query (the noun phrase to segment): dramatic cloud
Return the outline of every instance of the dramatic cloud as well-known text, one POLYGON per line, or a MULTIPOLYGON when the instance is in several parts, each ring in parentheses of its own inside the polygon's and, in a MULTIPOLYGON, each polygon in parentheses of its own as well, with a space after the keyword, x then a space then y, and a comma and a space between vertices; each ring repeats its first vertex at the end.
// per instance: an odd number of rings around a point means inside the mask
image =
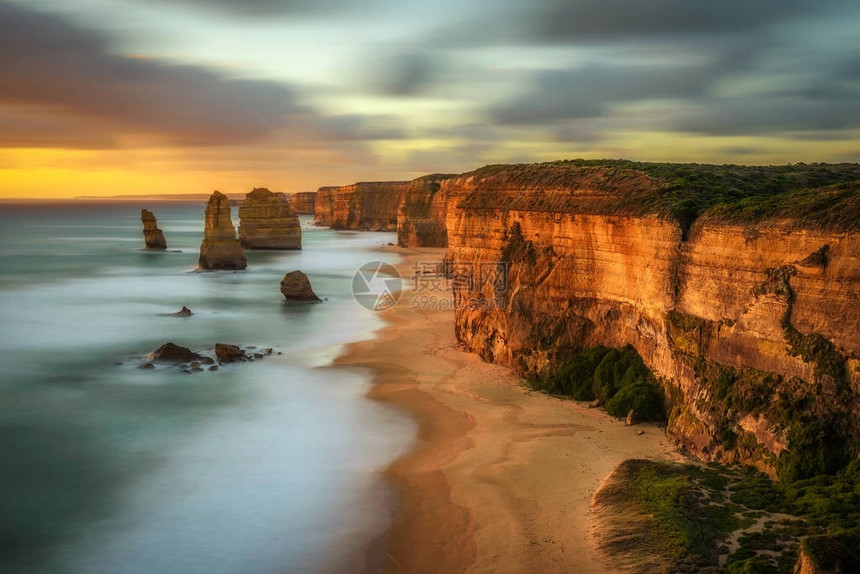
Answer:
POLYGON ((598 139, 600 127, 619 126, 618 121, 596 123, 598 118, 627 119, 629 129, 649 129, 655 131, 679 131, 711 136, 786 134, 790 137, 840 138, 838 131, 860 127, 860 47, 855 44, 839 44, 838 40, 815 41, 804 33, 808 27, 793 20, 816 9, 817 21, 838 23, 843 14, 830 11, 846 3, 835 0, 814 5, 803 2, 739 2, 712 4, 675 0, 643 4, 629 0, 552 2, 552 10, 540 14, 546 23, 532 40, 552 40, 592 46, 596 61, 558 69, 537 70, 531 73, 530 88, 500 104, 488 106, 488 120, 501 125, 551 125, 563 122, 558 134, 579 133, 598 139), (659 100, 675 101, 675 108, 663 108, 663 115, 638 116, 630 109, 659 100), (772 27, 777 22, 791 22, 784 30, 772 27), (573 120, 579 123, 572 129, 563 126, 573 120), (627 59, 617 57, 627 52, 627 59))
POLYGON ((366 58, 362 63, 362 67, 371 72, 367 75, 370 89, 385 95, 400 96, 411 96, 423 93, 439 80, 439 76, 447 66, 442 57, 437 53, 429 51, 420 52, 416 51, 399 51, 379 53, 366 58))
MULTIPOLYGON (((815 161, 849 157, 860 123, 860 48, 856 39, 860 10, 857 0, 653 0, 396 0, 248 0, 0 0, 0 148, 66 148, 70 157, 87 156, 132 158, 156 149, 187 164, 190 158, 207 158, 195 175, 217 169, 225 173, 290 172, 284 180, 319 183, 299 155, 334 183, 372 177, 404 178, 428 170, 459 170, 481 163, 542 160, 571 155, 604 155, 698 161, 815 161), (265 167, 271 157, 282 158, 282 165, 265 167)), ((27 161, 65 153, 7 149, 27 182, 27 161)))
POLYGON ((751 31, 773 23, 820 11, 827 6, 849 6, 848 0, 821 0, 813 3, 806 0, 724 0, 717 2, 702 0, 652 0, 645 2, 638 0, 545 0, 536 4, 545 8, 536 14, 538 26, 534 29, 538 38, 555 41, 599 41, 620 40, 626 41, 650 37, 664 37, 672 35, 693 36, 751 31))
POLYGON ((816 100, 800 97, 758 97, 754 98, 737 98, 697 102, 691 113, 668 120, 662 127, 676 130, 708 135, 756 135, 789 132, 810 132, 807 139, 838 139, 840 130, 860 127, 860 107, 855 100, 816 100))
MULTIPOLYGON (((211 11, 220 11, 228 13, 233 16, 240 16, 253 18, 270 16, 293 15, 306 15, 313 14, 330 16, 335 13, 354 13, 377 7, 383 0, 367 0, 361 3, 347 0, 194 0, 146 0, 150 2, 158 2, 167 6, 180 4, 200 8, 211 11)), ((142 0, 133 0, 139 2, 142 0)))
POLYGON ((650 68, 630 66, 587 66, 571 70, 549 71, 538 74, 534 91, 490 110, 491 118, 500 124, 539 124, 562 119, 590 118, 602 116, 612 103, 644 99, 688 97, 703 94, 706 85, 707 75, 705 70, 689 67, 650 68))
MULTIPOLYGON (((324 118, 301 102, 294 89, 277 82, 233 79, 211 69, 199 66, 173 65, 161 61, 114 55, 105 40, 92 32, 78 28, 55 16, 30 12, 7 4, 0 4, 0 107, 0 125, 5 128, 0 144, 7 146, 41 145, 45 147, 88 144, 108 145, 124 137, 171 145, 196 146, 235 144, 254 141, 278 131, 294 128, 301 129, 303 137, 312 139, 331 134, 343 140, 372 139, 380 130, 373 126, 366 126, 360 117, 324 118)), ((387 126, 385 137, 396 137, 393 127, 387 126)))

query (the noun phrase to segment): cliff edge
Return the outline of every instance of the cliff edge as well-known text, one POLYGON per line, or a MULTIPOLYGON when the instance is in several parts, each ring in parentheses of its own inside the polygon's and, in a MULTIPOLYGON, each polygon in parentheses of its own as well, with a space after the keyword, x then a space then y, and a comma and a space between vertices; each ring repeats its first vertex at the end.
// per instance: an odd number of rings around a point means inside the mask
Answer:
POLYGON ((340 187, 322 187, 316 192, 314 225, 329 227, 333 229, 349 229, 367 231, 395 231, 397 227, 398 209, 411 182, 362 182, 340 187))
POLYGON ((432 176, 412 186, 413 195, 401 208, 399 240, 404 246, 439 241, 444 229, 456 303, 456 337, 464 347, 538 381, 558 370, 570 356, 583 349, 632 345, 661 383, 667 399, 668 434, 699 459, 752 465, 772 475, 791 479, 834 470, 856 456, 860 445, 860 181, 860 166, 819 164, 760 168, 749 167, 578 161, 516 166, 491 166, 458 176, 432 176), (487 282, 482 270, 504 268, 505 274, 487 282))

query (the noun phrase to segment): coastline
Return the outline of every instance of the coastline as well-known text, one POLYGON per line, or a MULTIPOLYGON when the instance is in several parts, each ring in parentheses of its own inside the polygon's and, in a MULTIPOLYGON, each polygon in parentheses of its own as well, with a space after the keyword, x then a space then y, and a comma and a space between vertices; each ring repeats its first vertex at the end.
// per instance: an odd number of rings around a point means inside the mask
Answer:
MULTIPOLYGON (((531 391, 506 367, 486 363, 478 356, 459 350, 454 338, 454 310, 412 309, 409 304, 414 294, 405 290, 398 304, 380 315, 387 322, 374 339, 353 343, 333 362, 335 367, 363 367, 371 370, 373 383, 367 397, 407 410, 420 426, 414 446, 385 469, 385 476, 392 482, 399 499, 397 519, 369 553, 384 556, 382 572, 488 572, 493 571, 604 572, 609 570, 597 548, 590 498, 618 464, 627 459, 681 460, 660 426, 645 424, 630 427, 602 411, 587 409, 578 403, 531 391)), ((410 277, 413 261, 440 261, 445 249, 407 249, 385 248, 404 257, 397 267, 404 278, 410 277)), ((379 562, 368 555, 368 567, 379 562)))

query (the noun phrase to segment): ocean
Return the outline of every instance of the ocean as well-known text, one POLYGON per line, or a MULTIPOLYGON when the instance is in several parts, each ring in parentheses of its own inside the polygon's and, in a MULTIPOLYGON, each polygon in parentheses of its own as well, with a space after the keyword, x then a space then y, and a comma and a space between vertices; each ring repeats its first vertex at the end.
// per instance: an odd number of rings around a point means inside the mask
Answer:
POLYGON ((347 343, 371 337, 383 324, 379 316, 356 303, 351 295, 352 274, 367 261, 396 262, 396 255, 378 253, 375 247, 395 240, 393 233, 338 232, 310 226, 310 216, 302 216, 303 251, 248 251, 246 272, 195 272, 205 206, 196 202, 0 203, 0 493, 0 573, 222 573, 359 572, 379 558, 367 549, 383 536, 396 511, 396 498, 380 472, 413 442, 417 427, 407 415, 366 398, 370 373, 329 367, 347 343), (218 342, 275 349, 273 356, 191 375, 176 367, 138 368, 145 355, 168 341, 206 352, 218 342), (296 268, 306 272, 323 303, 305 305, 285 304, 278 288, 283 274, 296 268), (155 212, 168 243, 168 252, 145 252, 139 212, 143 206, 155 212), (184 305, 194 312, 188 319, 169 316, 184 305))

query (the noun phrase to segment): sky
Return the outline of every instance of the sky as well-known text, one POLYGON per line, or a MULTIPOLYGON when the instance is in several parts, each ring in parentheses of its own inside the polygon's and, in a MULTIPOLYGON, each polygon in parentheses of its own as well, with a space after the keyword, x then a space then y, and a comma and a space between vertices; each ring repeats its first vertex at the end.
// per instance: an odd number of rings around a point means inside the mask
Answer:
POLYGON ((531 162, 580 157, 712 163, 860 162, 860 2, 849 0, 363 0, 0 0, 0 198, 70 197, 84 195, 244 192, 261 185, 287 193, 370 180, 404 180, 434 172, 458 173, 492 163, 531 162))

